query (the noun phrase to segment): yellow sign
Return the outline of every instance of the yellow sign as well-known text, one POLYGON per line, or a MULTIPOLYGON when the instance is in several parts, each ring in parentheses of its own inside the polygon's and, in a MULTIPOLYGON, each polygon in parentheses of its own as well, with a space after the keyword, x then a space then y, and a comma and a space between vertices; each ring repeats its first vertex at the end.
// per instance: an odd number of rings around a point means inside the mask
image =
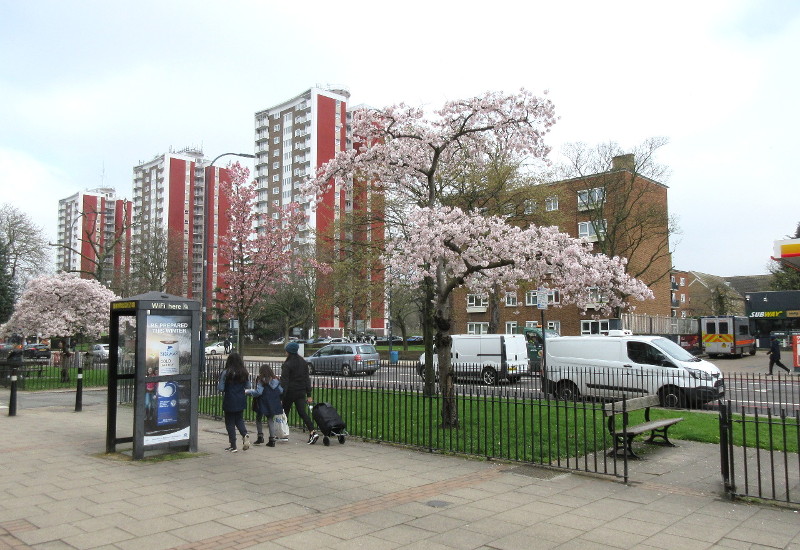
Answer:
POLYGON ((800 310, 787 310, 786 315, 788 317, 800 317, 800 310))
POLYGON ((112 303, 112 310, 127 309, 134 309, 135 307, 135 302, 114 302, 116 303, 112 303))

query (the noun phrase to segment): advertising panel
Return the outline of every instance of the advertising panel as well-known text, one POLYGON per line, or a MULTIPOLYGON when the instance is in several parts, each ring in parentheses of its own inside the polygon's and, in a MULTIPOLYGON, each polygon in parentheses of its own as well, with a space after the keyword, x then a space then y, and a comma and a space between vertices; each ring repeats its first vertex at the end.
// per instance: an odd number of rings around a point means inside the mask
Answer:
POLYGON ((192 357, 192 320, 191 316, 166 315, 148 315, 146 333, 145 388, 145 423, 144 444, 148 445, 189 439, 189 416, 190 392, 189 381, 179 375, 191 375, 192 357))

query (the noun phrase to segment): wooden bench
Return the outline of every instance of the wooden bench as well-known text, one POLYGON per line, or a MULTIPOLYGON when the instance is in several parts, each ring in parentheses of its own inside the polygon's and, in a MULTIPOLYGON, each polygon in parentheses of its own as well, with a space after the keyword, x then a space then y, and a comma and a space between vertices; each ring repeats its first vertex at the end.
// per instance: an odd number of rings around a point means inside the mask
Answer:
POLYGON ((668 440, 667 432, 669 427, 682 421, 684 418, 672 418, 657 420, 650 420, 650 408, 661 405, 658 396, 652 395, 604 404, 604 413, 608 418, 607 422, 609 432, 613 438, 614 446, 613 450, 609 452, 609 456, 626 456, 638 459, 632 448, 632 442, 634 437, 643 433, 650 432, 650 436, 645 443, 669 446, 676 446, 668 440), (634 410, 645 410, 645 422, 637 425, 628 425, 628 414, 634 410), (615 419, 622 415, 622 425, 617 428, 615 419))

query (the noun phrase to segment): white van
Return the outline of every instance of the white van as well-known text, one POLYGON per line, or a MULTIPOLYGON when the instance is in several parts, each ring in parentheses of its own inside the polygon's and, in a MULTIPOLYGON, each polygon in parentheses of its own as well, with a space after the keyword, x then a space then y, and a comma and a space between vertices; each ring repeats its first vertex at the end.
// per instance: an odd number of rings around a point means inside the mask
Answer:
POLYGON ((706 403, 724 397, 724 380, 721 372, 715 365, 694 356, 669 339, 657 336, 635 336, 611 330, 608 336, 591 336, 548 338, 546 364, 542 374, 542 390, 562 399, 576 399, 582 396, 616 399, 626 396, 630 398, 646 395, 658 395, 662 406, 671 407, 684 407, 706 403))
MULTIPOLYGON (((507 379, 512 382, 518 382, 523 374, 527 374, 529 370, 528 352, 524 335, 504 334, 484 334, 480 335, 452 335, 451 361, 456 378, 467 378, 478 379, 489 385, 495 385, 500 380, 507 379)), ((423 353, 420 357, 419 374, 424 377, 425 358, 423 353)), ((438 358, 434 349, 434 368, 438 370, 438 358)))

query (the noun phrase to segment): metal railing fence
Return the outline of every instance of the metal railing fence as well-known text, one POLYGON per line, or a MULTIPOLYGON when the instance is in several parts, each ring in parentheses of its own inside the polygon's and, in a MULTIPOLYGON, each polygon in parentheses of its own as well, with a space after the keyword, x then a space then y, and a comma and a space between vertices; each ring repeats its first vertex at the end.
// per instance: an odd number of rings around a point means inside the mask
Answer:
POLYGON ((751 414, 744 411, 734 412, 731 401, 719 404, 720 414, 720 447, 722 476, 726 491, 732 496, 756 498, 795 505, 800 504, 800 454, 797 449, 800 438, 800 410, 789 411, 782 409, 776 414, 769 408, 764 412, 757 408, 751 414))

